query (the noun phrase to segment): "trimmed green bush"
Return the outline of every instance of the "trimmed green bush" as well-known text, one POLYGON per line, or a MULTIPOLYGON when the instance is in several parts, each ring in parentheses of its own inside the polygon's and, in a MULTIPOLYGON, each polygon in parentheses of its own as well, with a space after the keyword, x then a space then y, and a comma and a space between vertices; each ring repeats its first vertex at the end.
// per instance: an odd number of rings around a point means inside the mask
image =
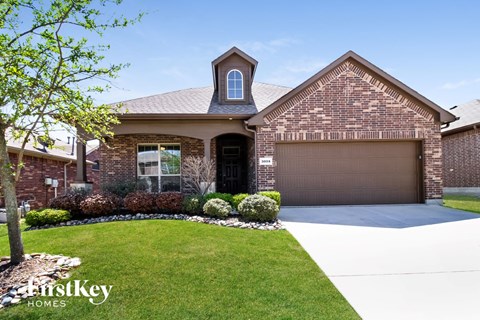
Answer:
POLYGON ((265 196, 273 200, 277 203, 278 206, 281 206, 281 196, 280 192, 276 191, 261 191, 257 193, 257 194, 265 196))
POLYGON ((249 196, 249 194, 245 193, 241 193, 233 196, 233 207, 237 210, 238 210, 238 206, 245 198, 249 196))
POLYGON ((183 211, 188 214, 191 215, 195 215, 202 214, 203 212, 203 207, 205 203, 205 200, 203 196, 199 195, 189 195, 184 198, 183 203, 183 211))
POLYGON ((204 197, 205 201, 207 201, 213 199, 221 199, 227 202, 232 206, 233 204, 233 198, 232 194, 227 193, 223 193, 213 192, 215 193, 210 193, 205 195, 204 197))
POLYGON ((274 220, 277 216, 279 212, 279 207, 275 201, 268 197, 261 195, 258 194, 249 196, 242 201, 239 205, 238 210, 240 214, 244 219, 248 221, 252 221, 265 222, 274 220))
POLYGON ((66 210, 48 209, 43 209, 41 210, 34 210, 27 212, 25 220, 28 225, 33 226, 42 226, 48 224, 57 224, 57 223, 69 221, 71 217, 70 213, 66 210))
POLYGON ((203 209, 204 213, 208 216, 214 217, 223 218, 228 216, 232 210, 232 208, 229 203, 223 200, 218 198, 214 198, 207 201, 203 207, 203 209))

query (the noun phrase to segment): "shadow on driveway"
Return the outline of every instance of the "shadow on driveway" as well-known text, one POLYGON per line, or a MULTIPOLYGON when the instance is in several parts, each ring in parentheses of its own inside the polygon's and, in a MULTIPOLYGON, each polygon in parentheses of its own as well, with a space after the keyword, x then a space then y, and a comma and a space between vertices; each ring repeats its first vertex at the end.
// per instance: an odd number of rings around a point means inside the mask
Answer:
POLYGON ((343 225, 388 228, 405 228, 428 225, 472 219, 480 218, 480 214, 447 208, 437 205, 413 204, 415 205, 367 205, 345 206, 300 207, 281 207, 279 219, 288 222, 296 222, 343 225))

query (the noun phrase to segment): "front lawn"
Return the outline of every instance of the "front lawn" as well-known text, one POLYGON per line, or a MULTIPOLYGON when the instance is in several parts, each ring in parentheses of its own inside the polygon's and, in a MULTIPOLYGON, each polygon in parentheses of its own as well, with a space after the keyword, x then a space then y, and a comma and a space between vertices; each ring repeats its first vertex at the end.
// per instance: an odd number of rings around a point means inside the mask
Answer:
POLYGON ((473 212, 476 213, 480 213, 480 197, 475 196, 459 195, 444 195, 444 206, 456 209, 473 212))
MULTIPOLYGON (((331 319, 359 319, 355 312, 292 236, 286 231, 262 231, 227 228, 182 221, 149 220, 145 221, 117 222, 24 232, 23 236, 26 252, 43 252, 81 257, 82 265, 72 273, 72 279, 89 280, 93 284, 114 286, 107 301, 99 306, 91 305, 86 298, 62 298, 68 303, 64 308, 42 307, 29 307, 26 303, 0 311, 1 319, 331 319)), ((0 255, 8 255, 8 244, 6 235, 0 237, 0 255)))

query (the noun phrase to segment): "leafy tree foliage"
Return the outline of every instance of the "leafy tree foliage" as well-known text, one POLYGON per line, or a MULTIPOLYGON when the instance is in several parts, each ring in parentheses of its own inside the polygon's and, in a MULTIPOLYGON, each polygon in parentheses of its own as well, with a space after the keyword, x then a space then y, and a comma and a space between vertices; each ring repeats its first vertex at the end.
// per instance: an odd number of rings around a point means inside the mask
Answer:
POLYGON ((121 16, 112 17, 112 10, 122 3, 122 0, 3 0, 0 4, 0 104, 0 181, 2 186, 6 204, 11 257, 11 263, 20 263, 23 258, 23 248, 19 226, 15 185, 20 178, 22 166, 23 151, 28 141, 36 135, 48 136, 49 130, 61 124, 68 128, 81 128, 82 135, 76 137, 82 140, 88 137, 102 140, 111 134, 110 127, 118 122, 115 113, 116 109, 106 105, 95 105, 92 95, 104 92, 109 88, 109 81, 117 77, 119 72, 126 64, 106 64, 104 53, 109 49, 108 45, 91 44, 86 38, 100 37, 109 29, 124 28, 140 20, 142 13, 132 19, 121 16), (12 164, 9 159, 7 149, 7 136, 20 141, 22 145, 18 155, 18 163, 12 164))

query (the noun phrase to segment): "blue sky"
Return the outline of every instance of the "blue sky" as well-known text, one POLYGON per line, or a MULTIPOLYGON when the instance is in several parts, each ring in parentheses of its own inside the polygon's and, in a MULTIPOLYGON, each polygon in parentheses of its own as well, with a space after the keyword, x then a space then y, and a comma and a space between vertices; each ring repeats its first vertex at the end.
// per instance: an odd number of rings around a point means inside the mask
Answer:
POLYGON ((114 81, 116 88, 98 98, 98 103, 107 103, 187 88, 212 85, 211 61, 234 45, 238 47, 259 61, 255 81, 295 87, 347 51, 352 50, 444 108, 448 108, 480 97, 480 64, 478 60, 480 53, 480 1, 320 1, 259 1, 193 1, 125 0, 118 12, 132 15, 142 10, 148 13, 140 23, 130 28, 106 33, 103 42, 112 44, 107 56, 109 62, 131 62, 131 67, 121 72, 120 77, 114 81))

